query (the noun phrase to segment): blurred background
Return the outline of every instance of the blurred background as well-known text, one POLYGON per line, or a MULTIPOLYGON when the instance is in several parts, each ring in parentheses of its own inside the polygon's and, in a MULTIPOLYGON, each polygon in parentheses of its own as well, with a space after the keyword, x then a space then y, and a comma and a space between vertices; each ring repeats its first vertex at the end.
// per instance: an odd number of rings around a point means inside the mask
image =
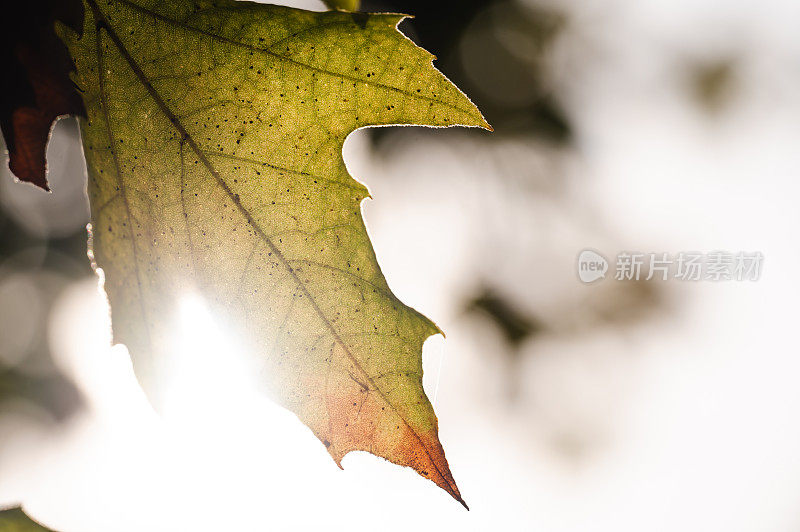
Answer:
MULTIPOLYGON (((365 0, 362 9, 415 14, 401 30, 438 57, 436 65, 479 105, 496 132, 403 128, 362 130, 348 137, 344 155, 352 175, 368 185, 374 198, 362 207, 377 255, 392 288, 402 300, 430 317, 447 333, 424 344, 425 385, 439 415, 441 440, 470 513, 417 474, 362 453, 349 454, 339 472, 321 445, 299 421, 258 394, 245 370, 217 356, 230 341, 200 303, 183 309, 178 350, 191 360, 164 416, 155 416, 137 387, 124 346, 111 347, 106 304, 86 259, 87 199, 78 127, 74 119, 59 120, 48 149, 52 195, 13 180, 4 162, 0 174, 0 507, 21 504, 42 523, 64 531, 352 529, 414 529, 800 531, 800 347, 794 323, 800 294, 797 197, 800 192, 800 3, 790 0, 657 0, 466 0, 458 3, 411 0, 365 0), (760 252, 765 256, 758 282, 603 281, 583 285, 576 275, 576 255, 589 247, 612 259, 623 250, 665 253, 719 250, 760 252)), ((321 11, 317 0, 302 0, 286 4, 321 11)))

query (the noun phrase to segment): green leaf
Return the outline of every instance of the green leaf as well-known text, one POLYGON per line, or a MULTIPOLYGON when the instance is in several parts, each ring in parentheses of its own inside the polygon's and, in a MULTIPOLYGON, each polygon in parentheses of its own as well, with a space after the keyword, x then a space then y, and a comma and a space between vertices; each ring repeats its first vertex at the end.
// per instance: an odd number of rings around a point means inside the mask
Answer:
POLYGON ((30 519, 21 508, 14 508, 0 511, 0 532, 53 532, 30 519))
POLYGON ((326 5, 331 9, 349 11, 354 12, 359 10, 360 0, 323 0, 326 5))
POLYGON ((82 38, 64 28, 65 38, 77 65, 76 84, 82 88, 88 115, 82 127, 89 174, 94 256, 103 273, 111 308, 114 338, 130 349, 138 378, 157 405, 160 379, 169 369, 171 321, 177 302, 188 292, 201 292, 216 314, 234 323, 243 342, 262 357, 267 390, 314 431, 337 463, 351 450, 365 450, 416 470, 462 501, 438 438, 437 419, 422 387, 421 347, 426 338, 440 331, 431 321, 398 300, 382 275, 361 216, 360 204, 369 192, 349 175, 342 159, 343 140, 350 132, 367 125, 406 124, 489 127, 473 104, 430 64, 433 57, 395 30, 403 16, 307 11, 241 2, 219 1, 87 0, 86 22, 82 38))

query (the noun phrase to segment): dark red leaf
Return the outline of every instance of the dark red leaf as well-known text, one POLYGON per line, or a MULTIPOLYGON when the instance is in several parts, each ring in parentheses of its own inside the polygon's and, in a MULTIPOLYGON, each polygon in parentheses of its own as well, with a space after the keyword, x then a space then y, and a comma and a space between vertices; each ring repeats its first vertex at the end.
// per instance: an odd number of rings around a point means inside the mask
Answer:
POLYGON ((1 68, 0 87, 2 94, 0 101, 0 125, 9 153, 9 168, 19 179, 49 190, 46 177, 46 147, 52 125, 58 116, 84 113, 82 101, 68 74, 74 67, 66 48, 54 32, 54 24, 57 19, 80 33, 83 25, 83 6, 81 0, 23 0, 9 3, 0 19, 1 68))

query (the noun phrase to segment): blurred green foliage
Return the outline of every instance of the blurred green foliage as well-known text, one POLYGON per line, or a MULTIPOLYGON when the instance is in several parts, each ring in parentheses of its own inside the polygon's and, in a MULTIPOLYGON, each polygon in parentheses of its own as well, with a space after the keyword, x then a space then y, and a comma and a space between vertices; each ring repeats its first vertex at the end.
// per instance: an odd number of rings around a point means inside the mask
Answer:
POLYGON ((32 520, 25 514, 21 508, 13 508, 4 511, 0 511, 0 532, 52 532, 51 530, 39 524, 32 520))

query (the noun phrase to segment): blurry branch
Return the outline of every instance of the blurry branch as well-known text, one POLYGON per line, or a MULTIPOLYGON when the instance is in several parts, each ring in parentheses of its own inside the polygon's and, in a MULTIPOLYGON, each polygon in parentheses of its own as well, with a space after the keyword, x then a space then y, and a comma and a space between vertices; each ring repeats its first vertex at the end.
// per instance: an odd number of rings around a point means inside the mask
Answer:
POLYGON ((585 304, 591 318, 590 323, 600 327, 625 327, 650 318, 656 312, 666 309, 667 304, 662 290, 655 281, 609 281, 610 286, 606 290, 586 299, 585 304))
POLYGON ((478 296, 465 305, 465 311, 473 313, 480 313, 497 326, 510 346, 515 349, 530 336, 537 334, 543 330, 543 326, 529 316, 515 308, 505 298, 489 289, 483 289, 478 296))
POLYGON ((735 77, 737 67, 736 60, 731 58, 722 58, 716 60, 692 64, 690 68, 691 90, 695 100, 703 109, 712 114, 720 113, 731 98, 734 87, 735 77))
POLYGON ((661 289, 654 281, 620 281, 608 280, 599 285, 590 287, 579 286, 577 291, 565 288, 563 297, 555 303, 526 298, 515 300, 497 289, 484 286, 480 288, 476 296, 462 304, 463 311, 490 324, 501 334, 506 346, 498 351, 503 355, 507 371, 506 385, 509 401, 516 402, 525 384, 520 378, 519 369, 526 353, 532 353, 535 357, 535 350, 525 348, 525 344, 544 334, 555 337, 571 337, 602 329, 624 330, 667 310, 668 306, 661 289), (546 323, 534 317, 536 315, 547 316, 546 323))
POLYGON ((521 384, 518 371, 521 358, 520 345, 530 337, 543 331, 543 326, 532 317, 514 307, 508 299, 489 288, 483 288, 476 297, 464 305, 465 312, 481 316, 495 326, 502 335, 507 344, 503 352, 506 356, 507 372, 506 387, 508 391, 507 396, 510 402, 515 402, 518 398, 521 384))

